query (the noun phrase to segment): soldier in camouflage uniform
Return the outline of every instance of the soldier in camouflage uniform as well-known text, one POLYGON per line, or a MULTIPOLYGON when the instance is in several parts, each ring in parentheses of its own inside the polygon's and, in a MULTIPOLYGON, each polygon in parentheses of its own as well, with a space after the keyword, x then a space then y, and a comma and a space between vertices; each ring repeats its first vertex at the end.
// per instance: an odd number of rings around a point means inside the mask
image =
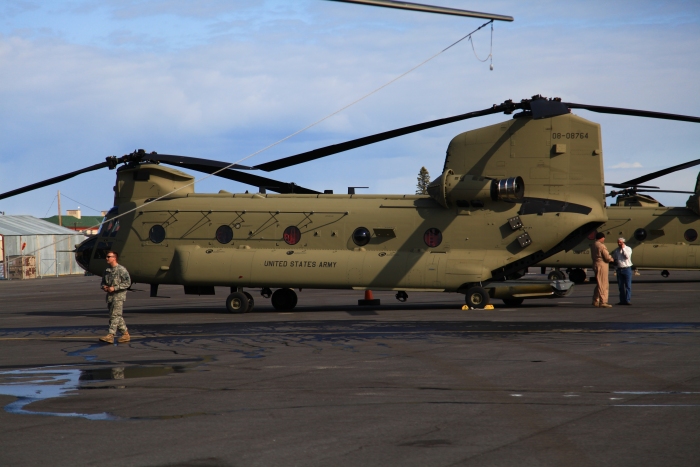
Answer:
POLYGON ((106 300, 110 314, 109 327, 109 333, 105 336, 100 338, 100 341, 112 344, 118 329, 122 334, 117 341, 120 343, 130 342, 130 336, 122 316, 123 308, 123 303, 126 298, 126 290, 130 287, 131 283, 130 277, 127 269, 117 263, 118 255, 115 251, 107 251, 106 258, 108 266, 104 273, 101 284, 102 290, 106 292, 106 300))

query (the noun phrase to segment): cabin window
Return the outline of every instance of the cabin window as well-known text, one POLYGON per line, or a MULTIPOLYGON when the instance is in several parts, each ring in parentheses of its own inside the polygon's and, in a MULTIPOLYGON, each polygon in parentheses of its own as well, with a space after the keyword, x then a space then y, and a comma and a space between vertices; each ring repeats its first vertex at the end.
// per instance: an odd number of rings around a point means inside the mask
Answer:
POLYGON ((425 244, 429 247, 434 248, 440 245, 442 241, 442 234, 440 230, 436 228, 430 228, 425 232, 424 236, 424 240, 425 244))
POLYGON ((359 246, 363 246, 369 243, 371 237, 371 233, 367 228, 363 227, 359 227, 352 233, 352 238, 355 244, 359 246))
POLYGON ((684 236, 685 240, 689 242, 693 242, 697 240, 698 236, 697 231, 694 229, 689 229, 685 231, 684 236))
POLYGON ((160 225, 154 225, 149 232, 149 238, 152 242, 157 244, 162 242, 165 238, 166 233, 164 227, 160 225))
POLYGON ((301 233, 299 229, 295 226, 290 226, 285 229, 283 234, 283 238, 286 243, 290 245, 294 245, 298 243, 301 237, 301 233))
POLYGON ((233 238, 233 231, 231 227, 227 225, 222 225, 217 229, 216 234, 216 238, 219 243, 224 244, 228 244, 233 238))
POLYGON ((647 237, 647 232, 644 228, 640 228, 634 231, 634 238, 638 241, 644 241, 647 237))

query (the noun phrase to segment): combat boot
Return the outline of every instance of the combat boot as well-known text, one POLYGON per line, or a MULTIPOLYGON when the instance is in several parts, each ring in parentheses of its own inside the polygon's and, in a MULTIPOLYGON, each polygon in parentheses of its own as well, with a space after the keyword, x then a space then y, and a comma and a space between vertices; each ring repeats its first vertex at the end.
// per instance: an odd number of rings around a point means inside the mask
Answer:
POLYGON ((100 338, 99 340, 102 342, 108 343, 109 344, 113 344, 114 342, 114 335, 110 333, 105 336, 100 338))
POLYGON ((598 307, 600 306, 600 302, 598 300, 594 300, 592 304, 594 307, 598 307))
POLYGON ((130 336, 128 332, 129 331, 126 331, 118 338, 117 342, 120 343, 125 343, 130 341, 130 336))
POLYGON ((612 308, 612 304, 611 306, 610 304, 601 302, 599 305, 599 307, 604 308, 612 308))

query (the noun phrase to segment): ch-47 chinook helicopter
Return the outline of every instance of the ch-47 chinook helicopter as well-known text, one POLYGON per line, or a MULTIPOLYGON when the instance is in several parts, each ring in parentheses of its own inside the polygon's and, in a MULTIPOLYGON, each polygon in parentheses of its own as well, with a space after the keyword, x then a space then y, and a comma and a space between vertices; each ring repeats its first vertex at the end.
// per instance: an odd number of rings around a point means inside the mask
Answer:
POLYGON ((600 126, 570 113, 568 103, 537 97, 517 103, 510 101, 482 110, 393 130, 250 167, 233 167, 226 162, 138 151, 0 195, 1 199, 101 168, 117 168, 114 207, 109 211, 99 233, 80 244, 76 250, 77 261, 87 270, 100 276, 106 267, 105 252, 112 249, 120 253, 120 263, 127 267, 134 282, 150 284, 154 295, 159 284, 183 284, 186 293, 211 294, 217 285, 233 288, 226 302, 230 312, 250 311, 254 301, 243 287, 260 287, 264 296, 271 294, 275 309, 292 309, 298 300, 292 288, 347 288, 397 291, 397 298, 404 299, 409 291, 440 291, 465 293, 468 306, 484 307, 492 296, 502 298, 492 286, 560 251, 571 248, 606 221, 600 126), (248 173, 239 169, 276 170, 413 132, 474 117, 523 110, 508 121, 457 135, 448 147, 444 171, 429 187, 429 195, 351 195, 328 194, 248 173), (280 193, 233 194, 222 191, 216 194, 195 194, 191 176, 162 164, 209 173, 280 193), (551 134, 577 134, 578 138, 561 143, 551 134))
POLYGON ((633 263, 637 269, 662 269, 662 276, 668 277, 670 270, 700 269, 700 242, 697 235, 700 230, 700 174, 696 183, 694 192, 656 189, 642 184, 668 174, 681 170, 700 165, 699 159, 657 171, 619 184, 606 184, 618 189, 610 192, 606 196, 616 197, 615 203, 607 207, 608 221, 589 235, 588 239, 566 252, 561 252, 542 262, 540 266, 550 266, 558 269, 550 273, 551 279, 563 279, 564 273, 558 268, 567 268, 570 280, 576 283, 583 283, 586 279, 585 268, 590 267, 590 245, 597 231, 606 233, 606 244, 611 252, 616 246, 617 238, 624 237, 633 251, 633 263), (656 192, 687 193, 691 195, 687 201, 686 207, 665 207, 647 193, 656 192))

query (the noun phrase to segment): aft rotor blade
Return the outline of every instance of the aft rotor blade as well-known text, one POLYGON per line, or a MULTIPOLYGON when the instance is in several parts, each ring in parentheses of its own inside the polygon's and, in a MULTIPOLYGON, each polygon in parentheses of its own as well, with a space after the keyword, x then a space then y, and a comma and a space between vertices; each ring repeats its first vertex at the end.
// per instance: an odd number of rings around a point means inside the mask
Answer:
POLYGON ((510 16, 486 13, 428 5, 400 1, 384 0, 329 0, 339 2, 359 4, 382 7, 433 13, 461 16, 512 22, 514 19, 510 16))
POLYGON ((623 185, 637 185, 674 172, 682 170, 699 165, 700 165, 700 158, 692 161, 681 164, 674 166, 658 171, 633 179, 623 183, 623 185))
POLYGON ((488 115, 502 112, 506 109, 502 103, 491 108, 459 115, 413 125, 376 134, 321 148, 280 159, 258 165, 253 168, 267 171, 273 171, 318 159, 335 154, 408 134, 443 125, 476 117, 488 115))
POLYGON ((644 117, 662 119, 700 123, 700 117, 682 115, 648 111, 632 109, 590 105, 571 103, 563 103, 571 109, 582 109, 600 113, 614 114, 623 115, 644 117))
MULTIPOLYGON (((180 167, 205 173, 213 174, 220 177, 236 181, 256 187, 263 187, 272 191, 279 193, 314 194, 320 194, 320 192, 313 190, 291 183, 283 182, 231 169, 220 170, 219 168, 204 164, 180 163, 174 165, 180 167)), ((170 165, 172 162, 161 161, 170 165)))
POLYGON ((103 168, 110 167, 110 162, 103 162, 79 170, 68 173, 39 182, 0 194, 0 200, 47 186, 69 179, 81 174, 103 168))

